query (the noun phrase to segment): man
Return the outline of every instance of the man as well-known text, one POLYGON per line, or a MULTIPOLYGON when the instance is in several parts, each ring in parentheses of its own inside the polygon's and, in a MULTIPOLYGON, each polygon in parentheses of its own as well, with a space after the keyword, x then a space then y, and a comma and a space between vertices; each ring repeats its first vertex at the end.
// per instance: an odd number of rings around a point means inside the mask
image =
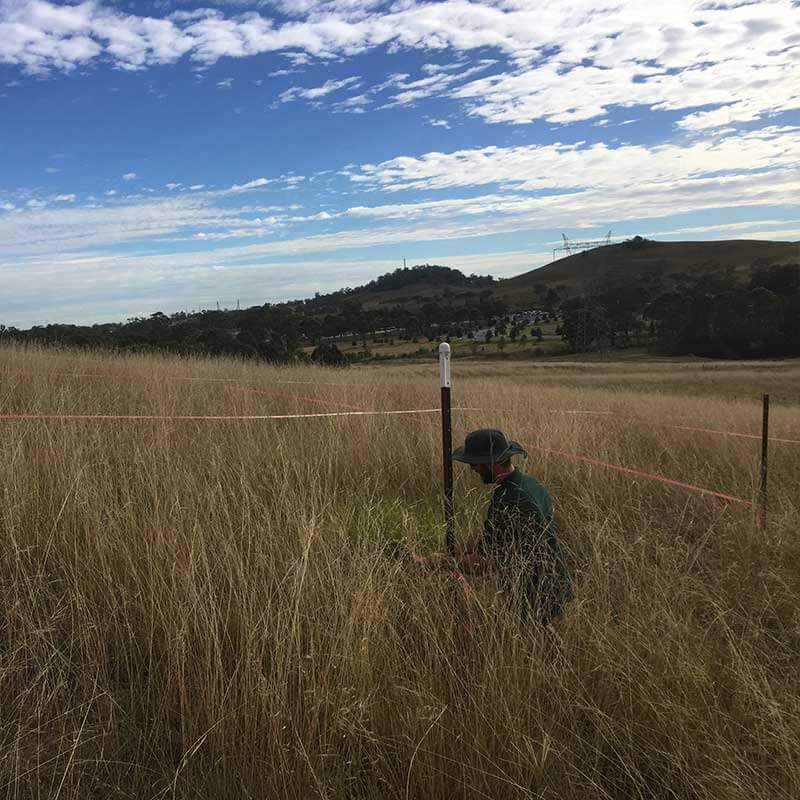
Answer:
POLYGON ((468 539, 457 555, 458 567, 465 572, 480 572, 487 568, 495 569, 499 589, 519 604, 523 620, 532 618, 545 625, 560 614, 564 606, 572 597, 571 579, 564 555, 557 538, 551 498, 542 484, 532 477, 524 474, 511 463, 512 455, 528 455, 518 443, 508 440, 500 430, 482 429, 468 434, 464 446, 454 450, 453 459, 467 464, 488 485, 496 485, 482 532, 468 539))

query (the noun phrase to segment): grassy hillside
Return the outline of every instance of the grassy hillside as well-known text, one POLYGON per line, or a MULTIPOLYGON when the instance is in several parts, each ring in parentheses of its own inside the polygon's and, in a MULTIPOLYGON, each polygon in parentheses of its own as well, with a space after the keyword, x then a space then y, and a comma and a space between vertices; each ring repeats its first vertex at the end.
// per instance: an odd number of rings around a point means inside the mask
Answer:
MULTIPOLYGON (((668 274, 692 271, 722 271, 732 268, 744 276, 754 262, 784 263, 800 261, 800 243, 750 240, 671 242, 646 241, 639 247, 623 244, 610 245, 563 258, 539 268, 499 282, 491 289, 456 286, 433 286, 423 281, 387 291, 368 287, 359 287, 349 296, 361 303, 364 308, 374 310, 398 305, 413 311, 426 302, 449 297, 454 306, 463 305, 467 297, 475 299, 487 292, 504 299, 514 308, 525 308, 534 304, 534 288, 540 285, 547 287, 563 287, 569 292, 580 290, 582 284, 587 283, 614 268, 635 276, 647 272, 668 274)), ((492 272, 492 264, 488 262, 478 271, 483 274, 492 272)))
MULTIPOLYGON (((518 364, 454 363, 454 406, 455 440, 474 427, 497 424, 526 446, 531 455, 523 467, 543 481, 554 497, 560 535, 575 568, 576 598, 551 632, 523 626, 489 579, 475 578, 470 595, 446 573, 428 572, 387 545, 394 541, 428 554, 442 546, 439 414, 264 419, 257 415, 435 408, 439 395, 436 365, 336 370, 260 365, 236 360, 108 355, 0 346, 2 409, 0 448, 0 782, 4 797, 337 800, 534 800, 643 800, 788 800, 800 797, 800 590, 797 488, 800 478, 800 446, 775 442, 770 453, 770 525, 757 532, 751 508, 565 457, 576 454, 752 499, 758 476, 758 441, 680 427, 758 433, 761 391, 771 392, 773 436, 799 438, 798 363, 702 365, 518 364), (125 418, 33 418, 37 414, 131 415, 125 418)), ((458 536, 478 529, 489 494, 464 467, 455 473, 458 536)))
POLYGON ((723 271, 730 268, 744 275, 754 262, 761 261, 765 264, 795 262, 800 260, 800 243, 747 240, 669 242, 645 241, 639 248, 624 243, 601 247, 560 259, 540 268, 501 282, 495 291, 512 302, 518 301, 521 296, 530 297, 535 286, 542 284, 548 287, 562 286, 571 291, 580 290, 581 284, 587 283, 613 269, 636 276, 649 272, 667 274, 679 272, 723 271))

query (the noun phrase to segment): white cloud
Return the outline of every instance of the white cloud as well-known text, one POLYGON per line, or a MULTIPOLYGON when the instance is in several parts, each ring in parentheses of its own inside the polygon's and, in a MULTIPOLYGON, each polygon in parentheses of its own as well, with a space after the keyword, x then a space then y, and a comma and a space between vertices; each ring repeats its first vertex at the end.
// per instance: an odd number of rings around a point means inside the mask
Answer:
POLYGON ((76 194, 72 193, 68 194, 58 194, 51 199, 55 202, 66 202, 68 203, 75 202, 77 198, 76 194))
MULTIPOLYGON (((453 191, 491 184, 497 190, 476 196, 321 209, 290 218, 280 206, 229 206, 232 195, 273 184, 277 187, 298 185, 304 176, 284 175, 274 179, 260 178, 223 190, 135 203, 128 201, 105 208, 42 210, 32 206, 22 215, 7 215, 0 220, 0 238, 4 251, 18 255, 82 250, 156 238, 198 239, 208 241, 267 237, 288 226, 306 225, 346 218, 356 228, 315 235, 311 227, 302 237, 259 244, 262 254, 317 252, 416 240, 470 238, 523 230, 610 224, 613 220, 651 218, 720 207, 773 206, 795 203, 800 190, 795 154, 800 146, 800 128, 776 128, 682 145, 664 145, 649 149, 630 145, 614 149, 603 145, 554 145, 545 147, 487 148, 396 159, 350 170, 353 181, 384 190, 453 191), (215 206, 217 197, 225 197, 226 207, 215 206)), ((226 252, 226 260, 237 256, 226 252)))
POLYGON ((150 199, 135 203, 124 202, 105 207, 94 204, 82 207, 63 207, 45 209, 36 204, 23 214, 13 214, 0 218, 0 252, 23 256, 39 253, 50 254, 116 245, 156 237, 161 238, 198 227, 211 228, 252 224, 251 220, 241 218, 239 210, 212 207, 207 199, 196 195, 185 196, 150 199))
POLYGON ((0 210, 8 212, 14 211, 17 208, 16 205, 10 202, 4 202, 0 204, 0 210))
MULTIPOLYGON (((688 111, 683 126, 691 131, 750 120, 800 107, 800 53, 797 36, 800 7, 792 0, 720 3, 679 0, 658 4, 624 0, 607 3, 591 0, 544 4, 538 0, 506 0, 421 2, 408 0, 389 6, 377 2, 290 0, 279 4, 293 19, 281 23, 259 10, 227 16, 219 11, 177 12, 162 18, 129 14, 97 2, 66 5, 37 0, 1 0, 0 5, 0 63, 18 64, 31 73, 72 69, 102 57, 122 69, 141 69, 151 65, 172 63, 185 56, 206 65, 225 57, 240 58, 280 51, 295 65, 307 64, 311 58, 346 58, 379 46, 446 52, 451 62, 424 66, 425 77, 407 86, 389 102, 403 105, 433 94, 445 94, 466 102, 470 112, 491 122, 525 123, 540 119, 558 123, 604 116, 610 107, 642 104, 658 109, 688 111), (463 81, 468 71, 493 64, 486 59, 464 70, 464 55, 490 47, 507 56, 512 68, 453 89, 455 80, 463 81)), ((288 97, 324 97, 333 81, 320 87, 290 89, 288 97)))
POLYGON ((484 71, 490 65, 497 62, 484 60, 473 66, 453 73, 444 70, 440 71, 432 71, 433 65, 425 65, 422 69, 428 68, 426 77, 414 80, 408 80, 410 76, 405 74, 391 76, 375 90, 381 91, 387 88, 392 88, 401 90, 392 96, 383 107, 388 108, 396 106, 410 105, 422 99, 436 95, 446 94, 452 86, 463 82, 470 77, 484 71))
POLYGON ((137 178, 137 174, 136 173, 131 171, 126 173, 122 176, 122 179, 126 181, 131 181, 136 179, 137 178))
POLYGON ((333 110, 342 113, 362 114, 366 112, 366 107, 372 102, 367 94, 360 94, 348 98, 333 105, 333 110))
POLYGON ((421 68, 422 72, 429 75, 444 72, 453 71, 457 69, 461 69, 467 65, 467 62, 463 61, 459 61, 448 64, 425 63, 421 68))
POLYGON ((711 224, 699 226, 670 227, 659 230, 646 231, 642 234, 649 237, 680 236, 689 235, 693 237, 700 235, 709 236, 717 236, 721 234, 729 234, 737 238, 757 238, 775 240, 794 240, 800 238, 800 219, 789 220, 783 219, 761 219, 729 223, 711 224))
POLYGON ((284 103, 293 101, 299 99, 316 100, 334 92, 348 87, 353 88, 360 83, 360 79, 356 75, 339 80, 329 80, 319 86, 307 88, 293 86, 281 93, 279 97, 280 101, 284 103))
POLYGON ((217 87, 223 89, 231 89, 233 84, 233 78, 225 78, 225 79, 218 81, 216 84, 217 87))
POLYGON ((104 194, 109 197, 113 197, 113 196, 117 195, 117 191, 112 189, 105 192, 104 194))
MULTIPOLYGON (((450 153, 429 153, 418 158, 404 156, 375 165, 365 165, 349 172, 354 183, 373 184, 387 191, 447 189, 497 183, 528 191, 552 190, 567 191, 601 189, 605 192, 615 188, 638 195, 648 189, 668 189, 677 186, 694 187, 723 185, 728 178, 710 178, 716 173, 728 171, 738 180, 751 179, 754 185, 760 185, 760 177, 748 174, 756 170, 769 171, 774 175, 796 173, 797 152, 800 147, 800 127, 774 128, 710 138, 683 144, 666 144, 648 148, 642 145, 628 145, 612 148, 606 144, 538 145, 503 148, 493 146, 450 153)), ((732 203, 739 199, 731 196, 732 203)))
POLYGON ((230 187, 227 191, 229 193, 238 193, 266 186, 273 182, 272 179, 261 177, 239 185, 235 184, 230 187))

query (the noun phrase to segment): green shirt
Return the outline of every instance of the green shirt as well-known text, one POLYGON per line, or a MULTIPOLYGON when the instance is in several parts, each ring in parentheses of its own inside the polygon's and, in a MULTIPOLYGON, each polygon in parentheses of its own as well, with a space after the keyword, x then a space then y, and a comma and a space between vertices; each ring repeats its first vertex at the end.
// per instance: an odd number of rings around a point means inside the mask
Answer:
POLYGON ((488 510, 480 549, 483 555, 492 559, 497 563, 499 588, 519 598, 523 606, 523 617, 532 609, 537 618, 544 622, 559 614, 563 606, 572 596, 571 579, 566 561, 557 536, 552 500, 544 486, 534 478, 516 469, 495 488, 488 510))

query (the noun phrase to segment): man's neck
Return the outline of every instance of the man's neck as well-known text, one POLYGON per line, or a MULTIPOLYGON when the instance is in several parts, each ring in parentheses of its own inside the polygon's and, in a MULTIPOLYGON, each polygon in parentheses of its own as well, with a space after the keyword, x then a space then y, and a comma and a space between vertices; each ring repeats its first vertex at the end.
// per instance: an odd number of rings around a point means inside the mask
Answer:
POLYGON ((494 483, 498 485, 502 484, 502 483, 516 471, 516 467, 512 465, 509 469, 501 473, 495 474, 494 479, 494 483))

